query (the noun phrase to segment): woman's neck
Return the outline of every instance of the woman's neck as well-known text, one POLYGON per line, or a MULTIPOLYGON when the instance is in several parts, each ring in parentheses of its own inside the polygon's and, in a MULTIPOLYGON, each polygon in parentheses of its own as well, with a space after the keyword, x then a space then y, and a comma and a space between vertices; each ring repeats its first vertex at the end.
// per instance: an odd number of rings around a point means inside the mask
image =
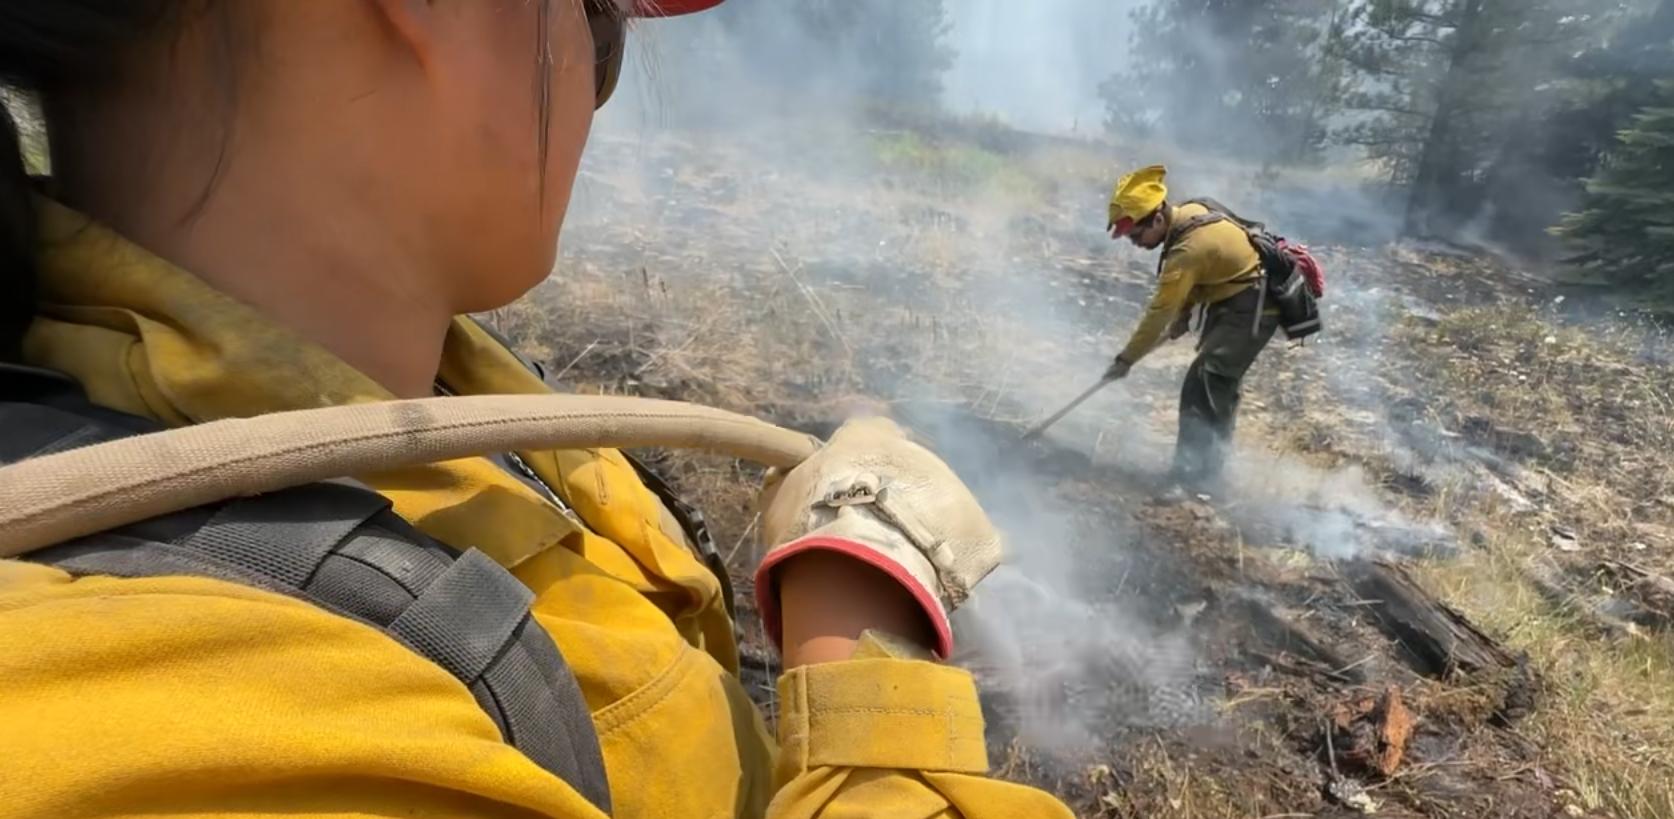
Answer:
POLYGON ((327 136, 292 128, 278 141, 209 127, 207 134, 181 136, 179 129, 154 127, 157 111, 117 105, 89 105, 76 108, 67 128, 53 130, 55 194, 151 252, 174 263, 331 352, 401 398, 430 395, 453 307, 423 226, 424 215, 406 201, 362 179, 327 136), (109 134, 129 135, 113 145, 109 134))
POLYGON ((150 209, 131 209, 67 197, 124 236, 199 277, 218 290, 250 306, 304 338, 324 348, 401 398, 430 395, 452 311, 411 275, 399 242, 391 243, 387 227, 362 214, 311 206, 280 191, 261 192, 238 190, 236 181, 228 180, 200 213, 183 223, 150 209))

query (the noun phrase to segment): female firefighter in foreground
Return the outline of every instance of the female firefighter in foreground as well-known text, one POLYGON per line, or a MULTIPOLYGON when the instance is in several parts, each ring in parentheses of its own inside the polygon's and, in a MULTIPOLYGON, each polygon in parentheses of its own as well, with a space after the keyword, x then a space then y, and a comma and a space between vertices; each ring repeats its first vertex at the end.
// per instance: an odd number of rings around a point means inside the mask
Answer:
MULTIPOLYGON (((537 763, 509 736, 520 714, 461 682, 452 667, 482 653, 442 618, 395 629, 455 570, 445 570, 391 626, 411 644, 340 610, 309 603, 327 562, 297 581, 308 593, 284 594, 228 577, 130 568, 119 578, 45 562, 0 561, 0 815, 1068 816, 1066 808, 1039 791, 987 779, 981 718, 971 677, 928 660, 947 655, 947 612, 997 560, 996 539, 967 489, 885 421, 848 425, 764 497, 765 560, 758 593, 789 670, 781 680, 778 748, 736 679, 737 655, 719 581, 688 547, 670 513, 618 452, 520 452, 355 477, 395 514, 376 533, 334 522, 224 511, 148 548, 177 556, 202 541, 209 554, 249 560, 251 544, 307 541, 338 551, 330 571, 350 579, 427 535, 508 568, 564 678, 522 675, 581 703, 566 761, 537 763), (907 524, 820 495, 835 475, 888 488, 918 518, 907 524), (571 781, 555 773, 603 757, 604 781, 571 781), (440 663, 414 647, 437 642, 440 663)), ((445 393, 537 393, 545 388, 507 349, 461 315, 509 303, 553 266, 557 234, 595 107, 616 81, 625 17, 697 11, 719 0, 605 6, 571 0, 20 0, 0 7, 0 76, 38 97, 46 114, 53 176, 28 180, 11 121, 0 185, 0 404, 70 387, 108 423, 182 425, 301 408, 445 393)))

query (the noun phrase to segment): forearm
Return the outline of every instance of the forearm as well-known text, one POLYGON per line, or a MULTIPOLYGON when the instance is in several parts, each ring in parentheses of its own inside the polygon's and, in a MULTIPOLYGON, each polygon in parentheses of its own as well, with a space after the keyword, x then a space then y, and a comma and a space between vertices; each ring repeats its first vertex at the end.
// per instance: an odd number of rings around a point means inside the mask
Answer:
POLYGON ((1147 312, 1133 332, 1119 356, 1130 365, 1136 363, 1155 349, 1162 341, 1179 314, 1178 309, 1160 308, 1154 305, 1147 312))
POLYGON ((921 646, 933 645, 931 627, 922 609, 902 586, 881 571, 851 557, 831 552, 814 551, 795 557, 781 567, 778 574, 782 616, 783 661, 787 670, 810 664, 851 659, 863 631, 879 630, 921 646))
POLYGON ((1156 348, 1169 332, 1170 328, 1187 304, 1195 277, 1190 270, 1174 268, 1164 270, 1164 275, 1159 279, 1158 288, 1139 323, 1119 357, 1131 365, 1136 363, 1156 348))

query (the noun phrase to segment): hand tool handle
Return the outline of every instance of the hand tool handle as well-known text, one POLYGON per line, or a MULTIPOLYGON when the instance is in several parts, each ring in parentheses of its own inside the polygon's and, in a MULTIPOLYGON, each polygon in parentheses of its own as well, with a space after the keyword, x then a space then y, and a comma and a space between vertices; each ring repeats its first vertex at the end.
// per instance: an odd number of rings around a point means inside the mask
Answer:
POLYGON ((1099 391, 1118 379, 1105 377, 1101 379, 1060 410, 1027 432, 1022 438, 1026 441, 1036 438, 1099 391))

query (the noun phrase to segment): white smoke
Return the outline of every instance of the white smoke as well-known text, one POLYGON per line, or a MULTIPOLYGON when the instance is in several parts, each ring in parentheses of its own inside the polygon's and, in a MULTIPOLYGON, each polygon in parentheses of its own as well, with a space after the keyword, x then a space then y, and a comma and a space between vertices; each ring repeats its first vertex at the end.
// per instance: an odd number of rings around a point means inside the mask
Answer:
MULTIPOLYGON (((1101 232, 1104 198, 1117 171, 1141 162, 1169 161, 1180 194, 1213 196, 1311 242, 1329 235, 1360 236, 1391 221, 1351 177, 1284 174, 1192 155, 1188 146, 1081 143, 1082 156, 1107 149, 1108 161, 1070 166, 1025 150, 979 158, 1039 187, 1025 196, 1007 187, 964 189, 941 180, 886 179, 874 142, 900 135, 866 118, 862 108, 814 87, 801 99, 755 89, 739 55, 762 44, 730 40, 724 27, 700 18, 643 24, 618 100, 604 111, 572 210, 568 236, 632 233, 660 276, 749 265, 773 270, 779 249, 843 327, 842 304, 882 312, 908 305, 979 323, 1002 319, 1007 336, 969 346, 966 360, 860 357, 861 380, 890 369, 886 400, 930 399, 945 411, 919 411, 907 417, 970 484, 1009 537, 1010 558, 957 617, 968 660, 1022 737, 1039 747, 1066 750, 1109 738, 1111 728, 1176 725, 1213 718, 1197 693, 1201 681, 1190 618, 1171 610, 1168 570, 1136 545, 1141 532, 1121 508, 1089 509, 1063 496, 1006 425, 980 425, 980 416, 1019 419, 1054 408, 1096 379, 1137 317, 1155 258, 1111 241, 1101 232), (701 197, 683 184, 687 175, 707 177, 701 197), (681 166, 678 157, 700 157, 701 169, 681 166)), ((1098 84, 1123 69, 1133 0, 949 0, 955 64, 945 80, 945 105, 1040 131, 1096 136, 1104 124, 1098 84)), ((1267 453, 1260 439, 1245 435, 1230 469, 1228 492, 1211 505, 1254 541, 1291 546, 1328 559, 1355 557, 1425 529, 1388 508, 1369 478, 1355 470, 1327 470, 1267 453)), ((1174 401, 1191 350, 1182 341, 1080 409, 1051 434, 1059 454, 1086 453, 1088 465, 1124 476, 1127 486, 1160 488, 1172 446, 1174 401)), ((1272 348, 1257 367, 1307 366, 1272 348)), ((808 316, 807 334, 824 338, 830 330, 808 316)), ((1114 506, 1135 508, 1144 498, 1104 499, 1114 506)))
POLYGON ((1107 78, 1125 69, 1131 28, 1129 18, 1138 0, 1033 0, 1022 4, 1011 0, 950 0, 951 41, 956 53, 955 63, 947 78, 943 100, 954 112, 994 116, 1017 127, 1046 132, 1097 135, 1103 130, 1106 114, 1098 86, 1107 78))

